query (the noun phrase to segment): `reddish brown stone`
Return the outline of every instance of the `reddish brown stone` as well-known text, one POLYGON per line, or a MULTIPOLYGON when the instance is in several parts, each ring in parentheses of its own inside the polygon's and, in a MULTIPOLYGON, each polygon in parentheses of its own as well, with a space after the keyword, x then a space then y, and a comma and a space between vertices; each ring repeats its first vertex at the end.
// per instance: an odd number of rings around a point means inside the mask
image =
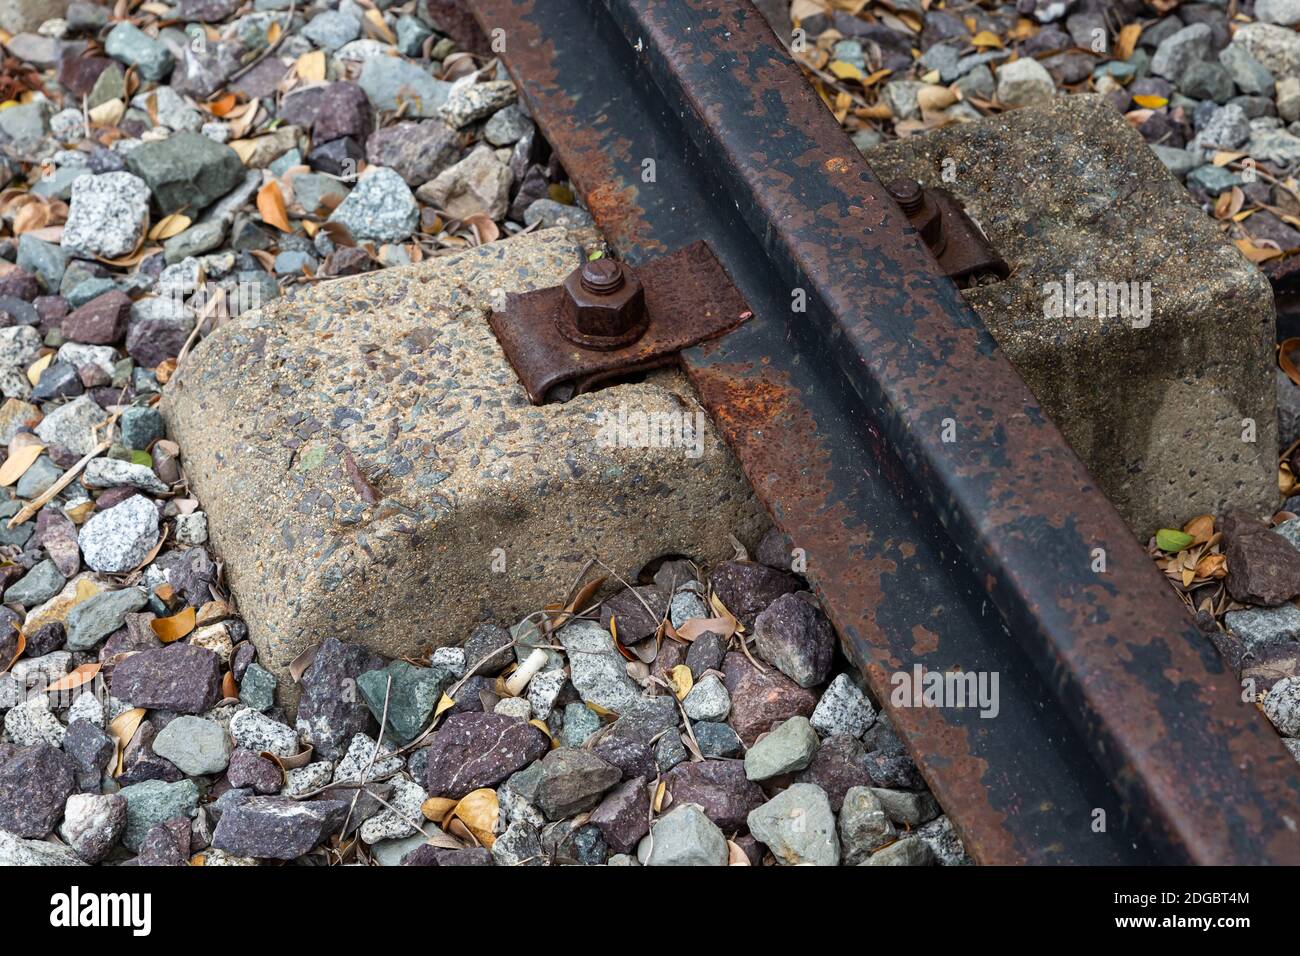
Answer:
POLYGON ((711 587, 729 611, 748 628, 752 627, 757 616, 779 597, 802 589, 800 583, 792 575, 752 562, 730 561, 717 565, 709 575, 711 587))
POLYGON ((30 302, 40 295, 41 288, 35 276, 20 267, 13 267, 0 274, 0 297, 10 297, 30 302))
POLYGON ((703 762, 683 763, 673 768, 664 778, 674 806, 690 803, 699 805, 707 817, 725 832, 730 833, 747 827, 747 815, 767 800, 762 789, 746 777, 743 760, 708 760, 703 762))
POLYGON ((602 801, 590 814, 588 822, 598 827, 611 850, 616 853, 632 853, 637 844, 649 831, 649 818, 650 802, 645 777, 636 777, 625 781, 607 794, 602 801))
POLYGON ((549 748, 549 738, 536 727, 521 719, 498 714, 454 714, 431 739, 426 773, 427 791, 433 796, 460 798, 476 789, 496 786, 511 774, 543 756, 549 748))
POLYGON ((75 342, 104 345, 118 342, 126 333, 131 311, 131 299, 125 294, 117 289, 98 296, 64 317, 62 327, 65 338, 75 342))
POLYGON ((329 85, 320 99, 312 131, 313 143, 319 144, 343 137, 351 137, 359 143, 364 143, 374 129, 373 111, 364 92, 355 83, 337 82, 329 85))
POLYGON ((734 651, 726 655, 723 666, 725 685, 731 697, 732 707, 728 720, 747 746, 752 746, 759 736, 793 716, 811 716, 818 699, 812 691, 802 688, 769 665, 762 673, 740 652, 734 651))
POLYGON ((796 776, 795 782, 815 784, 825 791, 833 811, 839 813, 846 794, 853 786, 874 786, 874 779, 866 764, 866 751, 859 740, 846 735, 832 737, 822 743, 809 766, 796 776))

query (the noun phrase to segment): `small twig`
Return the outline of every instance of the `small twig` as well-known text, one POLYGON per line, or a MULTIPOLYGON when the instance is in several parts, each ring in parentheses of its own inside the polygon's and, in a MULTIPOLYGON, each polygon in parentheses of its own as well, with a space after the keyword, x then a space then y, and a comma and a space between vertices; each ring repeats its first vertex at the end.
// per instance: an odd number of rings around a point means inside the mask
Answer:
POLYGON ((658 685, 668 691, 681 714, 687 734, 697 750, 702 756, 702 750, 691 726, 690 720, 684 709, 684 705, 677 695, 673 687, 667 682, 660 678, 650 675, 649 681, 658 685))
POLYGON ((256 58, 237 70, 227 79, 226 84, 228 86, 254 68, 264 59, 274 52, 289 33, 289 28, 296 10, 296 0, 292 0, 288 13, 281 31, 281 35, 260 54, 256 58))
POLYGON ((403 813, 378 794, 368 789, 363 788, 365 793, 372 797, 385 807, 396 815, 406 823, 418 831, 427 839, 432 839, 429 833, 418 823, 411 820, 403 813))
POLYGON ((634 587, 629 583, 614 569, 601 560, 598 556, 594 560, 604 568, 622 584, 634 594, 645 609, 652 620, 658 619, 658 616, 634 587))
POLYGON ((7 523, 7 528, 11 529, 25 522, 38 513, 43 506, 55 497, 75 479, 91 460, 111 448, 111 427, 121 414, 117 411, 102 424, 110 427, 109 438, 98 443, 90 452, 71 467, 48 489, 17 512, 7 523))
MULTIPOLYGON (((391 689, 392 677, 390 673, 387 677, 383 710, 379 732, 375 745, 369 760, 360 777, 360 782, 364 785, 378 755, 386 728, 389 700, 391 689)), ((341 834, 346 836, 351 817, 362 792, 359 788, 350 805, 341 830, 341 834)))

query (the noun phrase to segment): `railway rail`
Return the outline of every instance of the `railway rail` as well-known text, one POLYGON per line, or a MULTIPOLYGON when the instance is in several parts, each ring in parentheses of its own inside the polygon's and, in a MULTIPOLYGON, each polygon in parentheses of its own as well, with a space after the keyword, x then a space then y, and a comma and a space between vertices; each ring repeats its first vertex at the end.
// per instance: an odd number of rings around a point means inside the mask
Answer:
POLYGON ((723 337, 681 351, 680 361, 774 521, 805 553, 810 578, 850 657, 861 669, 974 858, 983 863, 1300 863, 1300 770, 1194 625, 884 186, 877 180, 754 6, 742 0, 465 0, 485 35, 505 38, 502 55, 540 127, 617 255, 634 268, 703 240, 753 312, 749 320, 723 337), (990 720, 974 709, 901 706, 891 702, 891 677, 919 665, 927 671, 997 672, 1001 711, 990 720))

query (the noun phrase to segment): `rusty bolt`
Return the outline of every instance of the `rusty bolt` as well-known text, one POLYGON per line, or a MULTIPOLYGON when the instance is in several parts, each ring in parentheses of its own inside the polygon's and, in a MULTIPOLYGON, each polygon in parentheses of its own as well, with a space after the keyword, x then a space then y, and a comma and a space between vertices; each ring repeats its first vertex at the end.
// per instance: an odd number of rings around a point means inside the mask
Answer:
POLYGON ((615 260, 602 258, 586 261, 565 279, 557 327, 566 339, 585 348, 607 350, 625 347, 640 338, 648 325, 643 287, 631 268, 615 260))
POLYGON ((943 231, 942 213, 938 205, 931 200, 927 192, 916 180, 901 176, 887 184, 886 189, 891 198, 898 204, 925 241, 927 245, 936 256, 942 252, 946 245, 946 238, 943 231))

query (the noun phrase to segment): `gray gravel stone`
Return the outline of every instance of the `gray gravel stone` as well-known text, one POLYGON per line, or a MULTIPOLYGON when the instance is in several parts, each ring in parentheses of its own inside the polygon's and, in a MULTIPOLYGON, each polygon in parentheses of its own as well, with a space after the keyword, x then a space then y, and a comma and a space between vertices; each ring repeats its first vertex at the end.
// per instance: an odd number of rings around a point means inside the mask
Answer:
POLYGON ((534 825, 524 820, 516 820, 498 837, 491 848, 492 857, 497 866, 546 865, 539 833, 534 825))
POLYGON ((50 710, 48 699, 42 695, 22 702, 8 710, 4 717, 4 729, 9 738, 15 743, 21 746, 30 746, 44 743, 54 747, 62 746, 67 731, 50 710))
POLYGON ((601 728, 601 717, 581 702, 573 702, 565 706, 563 724, 560 736, 561 747, 580 747, 594 733, 601 728))
POLYGON ((1204 60, 1209 55, 1212 35, 1210 27, 1203 23, 1194 23, 1169 36, 1160 43, 1151 61, 1150 68, 1152 73, 1164 77, 1177 85, 1188 68, 1194 63, 1204 60))
POLYGON ((4 591, 4 603, 16 603, 28 608, 43 603, 56 595, 64 586, 66 579, 51 559, 47 559, 38 563, 25 575, 4 591))
MULTIPOLYGON (((15 492, 19 498, 31 500, 43 493, 54 484, 63 473, 51 460, 48 456, 42 455, 26 471, 15 487, 15 492)), ((49 373, 47 369, 46 376, 41 377, 43 382, 49 373)))
POLYGON ((421 808, 428 795, 422 787, 408 779, 399 776, 392 779, 393 793, 386 799, 392 806, 367 819, 361 826, 359 832, 362 841, 368 845, 374 845, 386 840, 399 840, 413 836, 418 832, 408 821, 423 821, 421 808))
POLYGON ((238 745, 255 753, 268 751, 280 757, 291 757, 299 752, 298 736, 293 729, 255 710, 245 708, 235 714, 230 723, 230 734, 238 745))
POLYGON ((999 67, 997 74, 997 98, 1004 106, 1015 107, 1039 105, 1052 99, 1056 94, 1055 84, 1047 70, 1036 59, 1025 57, 999 67))
POLYGON ((1231 633, 1243 640, 1248 649, 1255 650, 1266 646, 1300 640, 1300 609, 1290 603, 1285 603, 1273 608, 1254 608, 1227 612, 1224 621, 1231 633))
POLYGON ((1256 21, 1284 26, 1295 26, 1300 24, 1300 0, 1256 0, 1254 7, 1254 14, 1256 21))
POLYGON ((192 776, 215 774, 225 769, 228 764, 233 745, 224 728, 215 721, 189 715, 182 715, 172 720, 156 736, 153 742, 153 749, 156 754, 170 761, 186 774, 192 776))
POLYGON ((887 814, 881 802, 871 789, 864 787, 853 787, 846 793, 838 821, 838 831, 845 865, 857 865, 867 859, 873 851, 897 838, 897 831, 887 814))
POLYGON ((907 837, 881 849, 859 865, 868 866, 926 866, 933 865, 937 862, 935 854, 929 843, 917 837, 907 837))
POLYGON ((356 187, 329 217, 330 221, 343 223, 356 241, 375 240, 383 242, 397 242, 409 238, 419 220, 419 209, 410 190, 397 171, 382 167, 371 167, 358 181, 356 187))
POLYGON ((560 748, 549 752, 541 761, 541 775, 538 781, 535 802, 550 821, 560 820, 591 809, 599 803, 602 795, 619 782, 622 775, 619 769, 589 751, 575 748, 560 748))
POLYGON ((83 862, 90 864, 98 863, 109 853, 125 830, 127 819, 127 801, 117 794, 95 794, 80 793, 69 796, 59 830, 60 836, 83 862))
POLYGON ((163 141, 147 142, 131 151, 127 157, 127 168, 149 186, 156 204, 165 215, 183 209, 192 217, 245 181, 246 170, 234 150, 197 133, 180 132, 163 141))
POLYGON ((492 114, 515 101, 517 94, 514 84, 509 81, 487 81, 452 89, 438 112, 442 119, 454 128, 461 129, 492 114))
POLYGON ((693 725, 692 729, 704 757, 736 757, 743 754, 744 748, 739 736, 728 724, 709 721, 698 721, 693 725))
POLYGON ((20 838, 0 829, 0 866, 76 866, 85 865, 71 849, 41 840, 28 840, 20 838))
POLYGON ((846 735, 859 739, 873 723, 876 716, 874 706, 846 673, 837 676, 827 687, 814 710, 810 720, 811 726, 823 737, 846 735))
POLYGON ((239 683, 240 699, 247 707, 263 712, 267 711, 274 705, 277 680, 271 673, 256 663, 250 663, 245 669, 239 683))
POLYGON ((426 70, 399 57, 376 56, 366 58, 358 82, 376 110, 396 111, 402 103, 406 104, 405 117, 434 117, 447 100, 452 84, 434 79, 426 70))
POLYGON ((311 40, 314 45, 331 53, 361 35, 361 21, 357 18, 339 10, 326 10, 312 18, 302 30, 302 35, 311 40))
POLYGON ((1230 73, 1234 83, 1246 94, 1273 97, 1275 90, 1275 79, 1272 73, 1243 47, 1235 44, 1230 44, 1218 53, 1218 60, 1230 73))
POLYGON ((533 123, 524 113, 521 107, 516 104, 511 104, 493 114, 484 127, 484 138, 494 146, 505 146, 514 144, 533 129, 533 123))
POLYGON ((726 866, 729 855, 726 839, 722 831, 707 817, 699 806, 694 804, 683 804, 672 809, 653 823, 650 835, 642 842, 650 845, 648 856, 644 861, 645 866, 726 866))
POLYGON ((548 198, 539 198, 528 206, 524 214, 525 223, 531 226, 537 224, 542 228, 561 226, 573 229, 581 229, 594 225, 594 221, 588 212, 580 207, 562 204, 548 198))
POLYGON ((163 42, 149 36, 131 23, 121 21, 108 35, 105 41, 105 52, 111 57, 130 66, 135 66, 143 79, 157 81, 165 79, 174 65, 174 57, 163 42))
POLYGON ((123 486, 132 487, 157 494, 165 494, 171 489, 148 466, 114 458, 103 457, 91 460, 84 469, 82 480, 86 487, 99 489, 123 486))
POLYGON ((352 738, 346 752, 336 765, 333 778, 333 783, 360 782, 369 767, 369 772, 366 777, 366 782, 384 779, 401 770, 404 764, 401 756, 393 756, 389 746, 380 746, 378 756, 373 756, 377 745, 374 739, 363 733, 357 733, 352 738))
MULTIPOLYGON (((45 418, 37 425, 35 432, 46 444, 57 444, 78 456, 89 454, 96 444, 91 428, 105 421, 108 417, 104 410, 88 397, 83 395, 46 413, 45 418)), ((0 364, 6 364, 7 352, 3 347, 3 337, 0 337, 0 364)), ((26 330, 35 334, 35 329, 26 330)), ((0 328, 0 333, 7 331, 0 328)))
POLYGON ((86 564, 94 570, 107 573, 124 573, 132 570, 144 562, 159 540, 158 510, 150 500, 140 495, 134 495, 117 505, 94 515, 81 527, 79 541, 86 564))
POLYGON ((119 795, 127 802, 127 820, 122 842, 129 850, 138 851, 145 835, 153 828, 175 817, 192 815, 198 805, 199 792, 193 781, 185 780, 169 783, 157 780, 149 780, 122 788, 119 795))
POLYGON ((66 619, 67 647, 72 650, 89 650, 110 634, 124 626, 126 615, 141 610, 147 602, 148 596, 141 587, 129 587, 97 594, 73 606, 66 619))
POLYGON ((757 781, 804 769, 811 763, 819 745, 818 738, 808 719, 802 716, 795 716, 785 721, 750 747, 745 757, 745 771, 748 779, 757 781))
POLYGON ((143 180, 128 172, 111 172, 96 176, 82 176, 73 183, 68 217, 60 243, 63 248, 81 257, 118 258, 132 253, 142 238, 148 217, 149 189, 143 180))
POLYGON ((715 674, 709 674, 695 685, 682 701, 685 712, 692 720, 709 721, 721 721, 725 719, 730 710, 730 696, 721 679, 715 674))
POLYGON ((1285 678, 1274 685, 1265 698, 1263 704, 1264 711, 1270 720, 1285 737, 1300 737, 1300 676, 1285 678))
POLYGON ((840 863, 840 846, 836 831, 835 818, 826 795, 821 788, 811 784, 796 783, 748 814, 748 823, 751 834, 768 847, 778 862, 784 865, 806 865, 834 866, 840 863))
POLYGON ((1242 46, 1276 76, 1300 76, 1300 33, 1275 24, 1261 23, 1249 23, 1239 27, 1233 35, 1232 44, 1242 46))
POLYGON ((890 819, 896 823, 910 827, 917 827, 939 816, 940 809, 934 797, 927 792, 904 791, 879 788, 872 788, 872 792, 881 803, 890 819))

